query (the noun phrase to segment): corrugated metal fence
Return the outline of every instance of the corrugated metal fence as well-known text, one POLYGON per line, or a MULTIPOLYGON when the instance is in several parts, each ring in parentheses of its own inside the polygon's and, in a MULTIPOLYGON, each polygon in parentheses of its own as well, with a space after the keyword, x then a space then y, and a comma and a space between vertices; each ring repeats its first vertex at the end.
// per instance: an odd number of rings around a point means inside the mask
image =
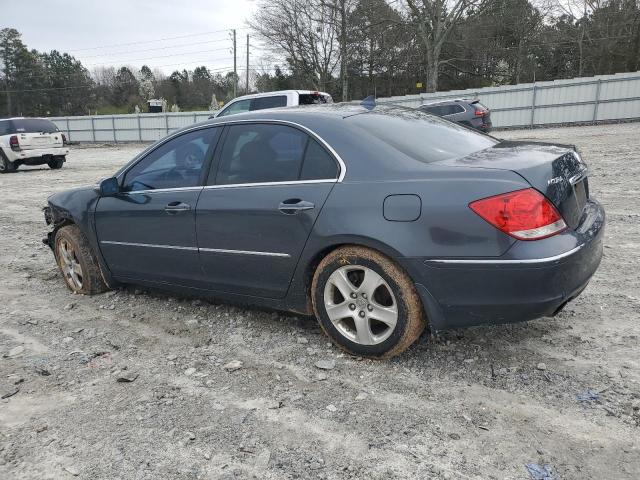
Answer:
POLYGON ((494 127, 527 127, 545 125, 633 119, 640 118, 640 72, 634 72, 592 77, 483 88, 384 98, 377 99, 379 103, 391 102, 411 107, 442 100, 460 98, 476 98, 492 110, 491 117, 494 127))
MULTIPOLYGON (((593 77, 484 88, 382 98, 376 100, 381 103, 396 103, 410 107, 441 100, 459 98, 477 98, 492 110, 493 127, 524 127, 546 125, 634 119, 640 117, 640 72, 634 72, 593 77)), ((145 142, 158 140, 173 131, 208 118, 211 112, 113 115, 63 117, 51 118, 72 142, 145 142)))
POLYGON ((210 116, 212 112, 191 112, 109 115, 85 116, 56 117, 50 118, 58 127, 61 131, 66 132, 69 141, 76 142, 97 142, 101 143, 126 142, 152 142, 162 138, 171 132, 195 123, 205 120, 210 116))

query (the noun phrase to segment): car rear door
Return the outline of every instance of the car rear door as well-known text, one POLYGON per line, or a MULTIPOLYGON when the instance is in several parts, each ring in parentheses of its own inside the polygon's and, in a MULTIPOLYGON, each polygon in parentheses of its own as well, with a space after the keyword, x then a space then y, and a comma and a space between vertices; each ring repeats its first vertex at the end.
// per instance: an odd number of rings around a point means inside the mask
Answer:
POLYGON ((121 181, 121 192, 113 196, 100 198, 95 211, 96 231, 101 251, 110 270, 116 277, 188 286, 201 287, 203 281, 196 240, 195 210, 210 161, 222 128, 206 127, 182 133, 153 149, 123 174, 121 181))
POLYGON ((320 140, 302 129, 278 122, 263 123, 243 122, 228 126, 208 181, 199 199, 196 214, 197 235, 201 261, 209 288, 218 291, 270 298, 283 298, 286 294, 298 260, 318 215, 339 175, 339 165, 320 140))

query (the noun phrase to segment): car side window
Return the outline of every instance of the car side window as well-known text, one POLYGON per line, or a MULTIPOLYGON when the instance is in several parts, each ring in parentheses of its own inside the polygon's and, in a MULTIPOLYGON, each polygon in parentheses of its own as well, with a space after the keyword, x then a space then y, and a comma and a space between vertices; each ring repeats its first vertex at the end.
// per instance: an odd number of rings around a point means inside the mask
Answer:
POLYGON ((275 124, 247 124, 230 126, 220 156, 219 168, 214 182, 210 179, 209 184, 236 184, 293 181, 298 180, 308 138, 306 134, 297 129, 288 126, 275 124))
POLYGON ((432 114, 440 116, 443 115, 443 111, 442 106, 424 106, 426 107, 422 107, 422 110, 432 114))
POLYGON ((9 122, 0 120, 0 136, 4 135, 8 135, 10 133, 9 122))
POLYGON ((338 167, 333 157, 315 140, 310 138, 306 149, 300 180, 313 180, 336 179, 338 175, 338 167))
POLYGON ((465 111, 464 107, 460 105, 456 104, 453 104, 448 106, 447 113, 446 111, 445 115, 451 115, 461 113, 465 111))
POLYGON ((251 101, 248 99, 244 100, 240 100, 235 102, 231 104, 219 114, 218 117, 235 114, 247 112, 250 110, 251 101))
POLYGON ((217 141, 221 128, 205 128, 186 133, 170 140, 152 151, 130 169, 126 174, 123 184, 123 191, 132 192, 143 190, 148 190, 191 187, 199 185, 202 171, 206 159, 211 153, 217 141))
POLYGON ((251 100, 251 109, 252 111, 272 108, 283 107, 287 106, 287 97, 283 95, 278 96, 257 97, 251 100))

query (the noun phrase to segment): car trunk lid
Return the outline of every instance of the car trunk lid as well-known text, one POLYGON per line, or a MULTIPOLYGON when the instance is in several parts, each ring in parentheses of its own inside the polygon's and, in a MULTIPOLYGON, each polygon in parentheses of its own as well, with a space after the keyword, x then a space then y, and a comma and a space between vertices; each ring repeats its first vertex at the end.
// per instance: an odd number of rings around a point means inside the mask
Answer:
POLYGON ((490 148, 485 149, 462 158, 441 161, 436 163, 445 165, 509 170, 518 174, 550 200, 558 210, 569 227, 574 229, 578 226, 589 195, 587 168, 580 158, 573 146, 530 142, 503 141, 490 148))

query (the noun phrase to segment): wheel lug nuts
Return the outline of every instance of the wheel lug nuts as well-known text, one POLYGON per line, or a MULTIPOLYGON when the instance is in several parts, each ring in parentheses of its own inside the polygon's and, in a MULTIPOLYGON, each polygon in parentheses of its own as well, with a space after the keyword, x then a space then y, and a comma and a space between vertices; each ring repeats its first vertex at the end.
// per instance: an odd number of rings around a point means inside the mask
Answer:
POLYGON ((352 303, 352 304, 349 305, 350 310, 355 310, 356 306, 356 305, 352 303))
POLYGON ((350 296, 355 299, 357 296, 358 295, 354 292, 352 292, 350 296))
POLYGON ((370 303, 368 306, 367 304, 367 309, 370 311, 374 310, 373 309, 373 307, 370 303))
POLYGON ((366 293, 362 293, 362 296, 365 300, 367 298, 367 294, 366 293))
POLYGON ((365 316, 365 312, 364 311, 360 311, 359 314, 360 317, 364 317, 365 316))

